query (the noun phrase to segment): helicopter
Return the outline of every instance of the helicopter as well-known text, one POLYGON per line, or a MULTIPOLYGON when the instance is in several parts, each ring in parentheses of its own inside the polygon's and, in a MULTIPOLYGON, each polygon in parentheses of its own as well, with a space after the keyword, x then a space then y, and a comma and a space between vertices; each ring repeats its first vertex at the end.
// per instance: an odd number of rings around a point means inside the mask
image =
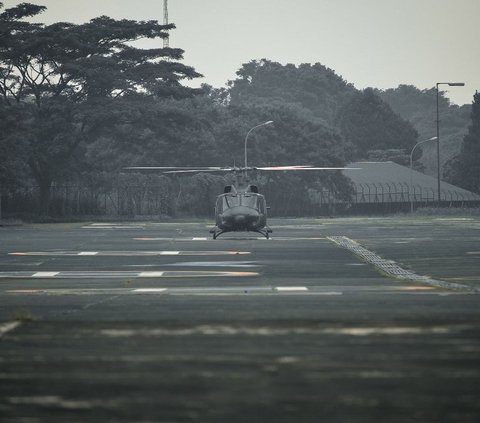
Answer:
POLYGON ((250 133, 257 128, 272 124, 274 121, 268 121, 250 128, 245 138, 244 154, 245 162, 244 167, 170 167, 142 166, 126 167, 127 170, 158 170, 165 174, 194 173, 209 172, 234 173, 236 183, 224 187, 224 192, 217 196, 215 208, 215 225, 210 231, 214 240, 223 233, 232 232, 257 232, 269 240, 272 230, 267 224, 267 208, 265 197, 259 193, 258 186, 249 183, 248 174, 253 171, 306 171, 329 170, 351 170, 356 168, 332 167, 317 167, 310 165, 296 165, 253 167, 248 167, 247 150, 247 143, 250 133))

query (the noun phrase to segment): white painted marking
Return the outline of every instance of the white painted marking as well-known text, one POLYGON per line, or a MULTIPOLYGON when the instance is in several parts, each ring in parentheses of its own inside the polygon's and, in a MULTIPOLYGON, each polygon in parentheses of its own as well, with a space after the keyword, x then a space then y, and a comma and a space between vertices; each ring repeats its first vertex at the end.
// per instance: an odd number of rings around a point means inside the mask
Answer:
POLYGON ((306 287, 277 287, 273 288, 277 291, 282 292, 286 292, 303 291, 308 291, 308 288, 306 287))
POLYGON ((33 293, 39 293, 44 292, 44 290, 34 289, 25 289, 23 290, 8 290, 5 292, 10 293, 22 293, 26 294, 33 293))
POLYGON ((450 218, 436 218, 432 220, 441 221, 471 221, 474 219, 472 218, 459 218, 454 217, 450 218))
POLYGON ((138 276, 138 277, 142 278, 161 277, 163 276, 165 272, 159 271, 152 271, 148 272, 148 271, 146 272, 140 272, 138 276))
POLYGON ((52 278, 72 279, 101 278, 145 278, 164 277, 181 278, 186 277, 190 278, 205 277, 243 277, 258 276, 258 272, 230 271, 232 272, 220 271, 147 271, 143 272, 133 271, 73 271, 51 272, 38 272, 33 274, 30 272, 18 271, 20 272, 0 272, 0 278, 52 278))
MULTIPOLYGON (((252 326, 244 325, 212 324, 208 325, 204 324, 178 328, 159 327, 157 328, 142 328, 137 330, 126 328, 110 328, 100 329, 100 333, 105 336, 114 337, 130 337, 134 336, 143 337, 182 336, 200 335, 207 336, 218 336, 218 335, 234 337, 240 335, 245 335, 263 337, 300 335, 325 335, 350 336, 362 337, 375 335, 382 336, 394 336, 413 335, 458 333, 468 329, 468 327, 456 326, 419 327, 321 327, 323 326, 311 327, 298 326, 290 327, 276 327, 269 325, 262 325, 252 326)), ((295 357, 277 359, 285 362, 295 362, 295 357)))
POLYGON ((61 272, 36 272, 30 277, 37 278, 47 278, 54 277, 60 273, 61 272))
POLYGON ((1 324, 0 325, 0 337, 1 337, 7 333, 15 329, 22 324, 20 323, 22 322, 16 321, 12 322, 9 322, 1 324))
MULTIPOLYGON (((18 256, 153 256, 160 255, 171 256, 175 255, 198 256, 223 255, 246 255, 251 254, 250 252, 240 251, 172 251, 168 250, 158 251, 134 251, 122 250, 120 251, 101 251, 97 252, 89 251, 53 251, 21 252, 10 252, 9 255, 18 256)), ((32 265, 31 263, 23 265, 32 265)), ((39 262, 40 264, 44 262, 39 262)))
POLYGON ((135 289, 131 292, 146 293, 158 293, 167 291, 167 288, 138 288, 140 289, 135 289))
POLYGON ((99 223, 91 223, 89 226, 132 226, 146 226, 146 224, 144 223, 119 223, 105 222, 101 222, 99 223))
POLYGON ((479 293, 480 289, 461 284, 432 279, 426 276, 422 276, 408 270, 404 269, 398 265, 392 260, 387 260, 382 258, 373 252, 363 247, 355 241, 345 236, 332 236, 327 238, 339 246, 348 250, 359 256, 365 261, 373 265, 390 276, 404 280, 418 282, 438 288, 456 289, 472 291, 473 292, 479 293))
POLYGON ((208 240, 208 238, 206 237, 194 237, 191 239, 195 241, 202 240, 208 240))

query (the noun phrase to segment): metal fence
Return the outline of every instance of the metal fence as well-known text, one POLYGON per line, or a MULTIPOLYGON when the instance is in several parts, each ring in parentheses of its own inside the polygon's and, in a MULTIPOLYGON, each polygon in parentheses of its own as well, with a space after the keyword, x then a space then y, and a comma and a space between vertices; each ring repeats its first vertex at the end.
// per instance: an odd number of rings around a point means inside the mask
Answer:
MULTIPOLYGON (((385 183, 354 183, 354 192, 349 201, 338 200, 327 190, 319 192, 315 202, 324 206, 329 206, 336 205, 337 209, 344 207, 344 213, 386 213, 406 211, 423 207, 438 206, 438 195, 437 190, 429 187, 423 187, 420 185, 404 183, 385 182, 385 183)), ((445 189, 441 189, 440 194, 440 206, 445 207, 476 207, 480 206, 480 196, 459 188, 458 190, 445 189)))
MULTIPOLYGON (((56 216, 123 216, 127 217, 144 216, 173 216, 186 215, 209 216, 213 214, 215 192, 193 199, 187 194, 173 190, 168 185, 146 185, 114 186, 107 190, 90 186, 64 185, 52 187, 49 210, 49 215, 56 216)), ((273 216, 306 216, 344 214, 384 214, 437 205, 437 193, 435 189, 403 183, 356 183, 354 187, 354 192, 349 200, 340 200, 328 189, 309 191, 309 195, 299 201, 286 191, 265 192, 273 216)), ((39 188, 34 186, 23 188, 2 196, 2 211, 4 216, 40 215, 39 188)), ((441 190, 441 207, 480 207, 480 196, 461 189, 457 191, 449 190, 441 190)))
MULTIPOLYGON (((428 203, 437 201, 437 191, 431 188, 413 184, 401 183, 387 182, 385 183, 359 183, 355 184, 355 194, 354 202, 359 203, 412 202, 428 203)), ((445 189, 441 189, 440 194, 440 198, 442 202, 463 202, 480 201, 480 196, 462 189, 453 190, 445 189)))

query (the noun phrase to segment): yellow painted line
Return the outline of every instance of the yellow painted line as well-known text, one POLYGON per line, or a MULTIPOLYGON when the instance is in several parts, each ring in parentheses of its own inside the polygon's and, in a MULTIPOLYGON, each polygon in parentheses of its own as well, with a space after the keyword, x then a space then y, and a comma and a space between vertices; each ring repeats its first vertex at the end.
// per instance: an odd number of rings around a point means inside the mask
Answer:
MULTIPOLYGON (((260 274, 257 272, 228 271, 222 272, 224 271, 165 271, 162 277, 223 277, 250 277, 257 276, 260 274)), ((148 273, 147 271, 142 273, 148 273)))
MULTIPOLYGON (((204 237, 182 238, 170 238, 148 237, 136 237, 132 239, 140 241, 205 241, 226 241, 234 239, 233 236, 236 239, 239 239, 241 233, 233 232, 229 232, 215 240, 212 238, 204 237)), ((326 240, 326 237, 281 237, 271 236, 268 240, 264 237, 251 237, 245 236, 245 238, 242 237, 241 239, 248 240, 283 241, 322 240, 326 240)))

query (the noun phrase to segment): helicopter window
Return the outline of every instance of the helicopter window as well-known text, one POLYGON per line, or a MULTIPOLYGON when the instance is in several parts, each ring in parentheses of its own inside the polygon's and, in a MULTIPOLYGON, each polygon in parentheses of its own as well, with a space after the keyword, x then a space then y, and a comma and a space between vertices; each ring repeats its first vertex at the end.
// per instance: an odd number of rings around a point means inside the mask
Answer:
POLYGON ((265 201, 266 200, 262 197, 263 198, 259 198, 258 205, 258 209, 260 213, 265 213, 266 206, 265 201))
POLYGON ((235 195, 226 195, 222 198, 224 199, 223 208, 224 209, 230 208, 232 207, 239 206, 240 204, 240 200, 239 196, 235 195))
POLYGON ((253 208, 257 208, 257 197, 253 195, 246 195, 242 196, 242 205, 245 206, 253 208))

